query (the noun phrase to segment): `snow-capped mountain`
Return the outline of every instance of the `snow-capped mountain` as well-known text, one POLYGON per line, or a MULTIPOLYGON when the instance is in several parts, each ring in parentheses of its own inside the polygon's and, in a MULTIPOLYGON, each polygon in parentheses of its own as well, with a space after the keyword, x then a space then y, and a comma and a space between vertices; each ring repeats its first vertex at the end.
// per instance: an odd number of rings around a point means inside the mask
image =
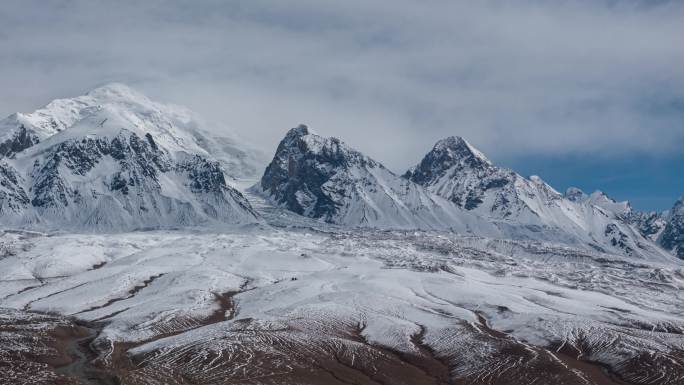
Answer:
POLYGON ((5 124, 18 117, 23 121, 21 130, 30 131, 37 142, 20 152, 9 153, 0 165, 0 215, 4 224, 13 226, 49 228, 77 228, 83 230, 126 230, 151 227, 174 227, 218 221, 224 223, 249 223, 257 221, 256 215, 245 198, 227 183, 224 167, 201 146, 212 139, 203 136, 195 122, 183 109, 161 105, 119 83, 96 89, 81 97, 56 101, 33 114, 16 114, 6 120, 5 124))
POLYGON ((79 97, 54 100, 42 108, 30 113, 15 113, 0 121, 0 157, 12 157, 19 152, 68 128, 106 108, 118 110, 122 118, 131 125, 154 136, 157 142, 170 151, 180 150, 216 159, 223 164, 227 175, 231 177, 255 177, 267 162, 264 155, 261 151, 227 136, 220 136, 209 133, 204 122, 190 110, 180 106, 157 103, 140 93, 123 84, 113 83, 95 89, 79 97))
POLYGON ((495 226, 483 222, 441 198, 427 192, 424 188, 393 173, 378 162, 351 148, 337 138, 324 138, 310 131, 307 126, 301 125, 290 130, 278 146, 275 155, 255 189, 259 190, 275 203, 299 214, 331 223, 343 225, 392 228, 452 229, 462 232, 474 230, 473 226, 482 232, 489 234, 496 233, 495 226))
POLYGON ((663 254, 660 250, 623 220, 622 216, 631 210, 627 202, 617 203, 598 191, 588 196, 578 189, 573 189, 564 195, 559 193, 537 176, 525 178, 509 169, 499 168, 465 140, 459 137, 450 137, 437 142, 419 164, 404 174, 405 178, 422 185, 435 194, 442 197, 488 221, 498 222, 500 227, 508 225, 506 233, 513 238, 526 237, 539 240, 560 241, 570 244, 584 244, 598 250, 630 255, 651 254, 663 254), (538 234, 518 234, 519 229, 530 230, 536 227, 538 234))
POLYGON ((680 258, 684 260, 684 196, 682 196, 675 204, 671 210, 667 214, 666 224, 663 229, 658 239, 659 244, 665 248, 671 251, 680 258))

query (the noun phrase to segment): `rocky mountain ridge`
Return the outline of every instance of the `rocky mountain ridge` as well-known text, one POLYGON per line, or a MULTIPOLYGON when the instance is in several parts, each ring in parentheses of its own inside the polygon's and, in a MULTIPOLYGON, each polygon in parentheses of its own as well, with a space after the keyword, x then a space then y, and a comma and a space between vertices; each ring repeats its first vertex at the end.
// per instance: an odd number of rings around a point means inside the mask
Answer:
POLYGON ((633 209, 628 201, 617 202, 599 190, 589 195, 576 188, 569 188, 565 195, 568 199, 601 207, 635 228, 646 238, 656 243, 665 249, 671 251, 680 258, 684 258, 684 229, 682 217, 684 216, 684 195, 674 204, 672 209, 664 212, 644 212, 633 209))
POLYGON ((527 236, 534 239, 574 244, 584 244, 601 251, 617 252, 622 254, 659 253, 653 244, 623 219, 624 214, 631 209, 628 204, 614 202, 599 192, 587 195, 575 188, 564 195, 555 190, 538 176, 524 177, 509 169, 497 167, 483 154, 461 137, 450 137, 438 141, 420 162, 404 174, 404 178, 420 184, 433 194, 443 197, 461 208, 474 214, 486 221, 496 222, 510 229, 508 233, 513 237, 527 236), (516 234, 515 230, 537 228, 544 235, 516 234), (557 234, 553 239, 550 234, 557 234))
MULTIPOLYGON (((304 124, 290 130, 280 143, 272 161, 266 169, 256 189, 270 197, 274 203, 302 215, 335 224, 386 228, 416 228, 467 231, 470 225, 477 224, 475 218, 438 197, 432 196, 419 186, 396 175, 378 162, 351 148, 337 138, 324 138, 314 133, 304 124)), ((497 231, 490 225, 478 224, 489 228, 481 230, 491 233, 497 231)))
POLYGON ((336 138, 322 138, 303 125, 289 131, 278 147, 260 182, 255 188, 275 204, 304 216, 339 225, 360 227, 437 229, 489 237, 533 240, 586 247, 596 251, 657 259, 668 258, 666 253, 613 212, 597 205, 604 202, 598 194, 581 201, 567 199, 538 177, 524 178, 511 170, 499 168, 465 140, 454 137, 439 141, 420 163, 402 176, 395 175, 380 163, 351 148, 336 138))

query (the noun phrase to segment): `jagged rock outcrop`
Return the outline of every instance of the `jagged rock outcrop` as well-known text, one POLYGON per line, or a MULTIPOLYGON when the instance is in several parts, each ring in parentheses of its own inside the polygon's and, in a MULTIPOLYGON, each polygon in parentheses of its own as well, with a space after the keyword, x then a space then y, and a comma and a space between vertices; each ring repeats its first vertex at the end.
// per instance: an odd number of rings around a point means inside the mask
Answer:
POLYGON ((34 132, 30 131, 23 125, 19 125, 17 129, 7 133, 0 143, 0 157, 13 157, 15 154, 24 150, 39 142, 39 137, 34 132))
POLYGON ((675 204, 672 209, 668 212, 666 224, 663 229, 658 239, 659 244, 665 248, 672 251, 677 256, 682 259, 684 259, 684 195, 675 204))

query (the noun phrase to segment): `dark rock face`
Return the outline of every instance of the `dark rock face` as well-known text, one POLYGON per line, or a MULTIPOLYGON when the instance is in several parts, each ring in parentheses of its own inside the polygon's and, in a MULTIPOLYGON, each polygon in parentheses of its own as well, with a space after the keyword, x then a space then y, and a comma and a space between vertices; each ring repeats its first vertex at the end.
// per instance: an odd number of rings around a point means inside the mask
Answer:
POLYGON ((618 248, 622 249, 628 255, 632 255, 634 251, 628 244, 628 236, 619 229, 617 225, 613 224, 609 224, 604 231, 604 235, 608 238, 611 245, 618 248))
POLYGON ((662 213, 652 212, 641 212, 633 211, 626 215, 623 219, 634 226, 645 238, 653 239, 663 228, 666 222, 662 213))
POLYGON ((116 229, 134 228, 138 226, 161 227, 200 223, 210 218, 222 221, 241 223, 255 221, 258 217, 242 194, 228 185, 221 164, 198 155, 180 154, 172 156, 163 148, 157 146, 152 135, 140 136, 136 133, 123 131, 115 137, 91 136, 67 139, 30 156, 33 163, 28 167, 28 181, 22 181, 18 172, 7 162, 0 163, 0 214, 12 215, 12 222, 21 225, 26 214, 31 213, 29 223, 59 223, 65 220, 65 226, 88 226, 116 229), (28 191, 21 186, 28 183, 28 191))
POLYGON ((330 197, 345 194, 345 188, 335 188, 336 183, 327 184, 340 170, 344 170, 353 166, 374 168, 379 167, 377 163, 346 147, 336 138, 325 139, 311 135, 306 125, 301 125, 296 128, 291 129, 280 143, 273 159, 266 169, 261 181, 262 190, 270 195, 276 202, 301 215, 307 215, 313 218, 331 218, 336 214, 340 204, 330 197))
MULTIPOLYGON (((478 151, 473 148, 463 139, 459 137, 449 137, 436 143, 432 150, 427 154, 415 168, 406 172, 403 177, 429 188, 434 192, 448 199, 460 207, 470 210, 476 209, 482 204, 488 191, 493 190, 505 190, 513 185, 516 176, 512 171, 498 168, 494 166, 478 151)), ((511 198, 509 193, 498 194, 492 210, 500 213, 503 218, 513 214, 508 208, 511 198)))
POLYGON ((0 144, 0 158, 5 157, 13 157, 17 153, 23 151, 23 150, 32 146, 39 142, 38 136, 26 129, 25 125, 21 125, 12 137, 1 143, 0 144))
POLYGON ((76 175, 84 176, 102 161, 103 157, 109 156, 118 162, 120 170, 115 172, 109 187, 111 191, 121 191, 124 195, 128 194, 130 188, 135 186, 152 185, 156 191, 159 186, 153 186, 158 180, 158 173, 169 171, 172 165, 166 153, 152 146, 148 141, 142 140, 135 133, 128 136, 120 135, 110 140, 106 138, 84 138, 80 140, 70 140, 57 144, 42 163, 35 164, 32 173, 34 178, 32 206, 44 208, 66 206, 78 199, 79 191, 73 189, 63 177, 62 173, 63 168, 76 175))
POLYGON ((485 169, 490 165, 488 161, 475 153, 465 140, 459 137, 449 137, 438 142, 433 148, 421 161, 418 166, 413 169, 406 172, 403 176, 418 184, 425 185, 431 184, 443 176, 446 171, 453 167, 458 165, 462 169, 485 169))
POLYGON ((12 166, 3 161, 0 161, 0 214, 19 212, 24 207, 28 205, 30 200, 21 185, 22 180, 21 177, 12 166))
POLYGON ((675 255, 684 260, 684 197, 681 197, 675 204, 669 214, 667 223, 659 239, 660 245, 666 249, 672 250, 675 255))

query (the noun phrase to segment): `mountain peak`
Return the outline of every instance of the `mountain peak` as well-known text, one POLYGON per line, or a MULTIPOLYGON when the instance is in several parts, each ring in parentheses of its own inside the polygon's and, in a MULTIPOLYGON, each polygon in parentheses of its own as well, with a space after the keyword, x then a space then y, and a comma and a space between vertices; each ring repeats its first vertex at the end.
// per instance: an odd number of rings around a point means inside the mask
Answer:
POLYGON ((580 202, 585 201, 588 197, 588 196, 585 192, 580 189, 576 187, 569 187, 566 191, 564 195, 565 198, 571 201, 576 202, 580 202))
POLYGON ((404 177, 422 185, 427 185, 432 183, 443 176, 450 168, 457 167, 462 170, 469 169, 477 169, 490 168, 494 165, 481 152, 471 145, 463 138, 456 136, 451 136, 446 138, 439 140, 420 162, 419 164, 405 173, 404 177))
POLYGON ((603 192, 603 191, 597 190, 589 195, 588 200, 589 203, 595 206, 597 206, 614 213, 618 215, 625 215, 632 211, 631 204, 627 201, 623 201, 619 202, 613 199, 603 192))
POLYGON ((352 163, 371 164, 375 165, 376 162, 350 147, 339 139, 334 137, 325 137, 321 136, 304 124, 298 126, 290 129, 280 143, 276 151, 273 162, 289 162, 289 159, 310 156, 320 156, 324 158, 326 162, 332 162, 339 165, 352 163))
POLYGON ((307 125, 303 124, 299 124, 297 127, 290 129, 286 135, 286 137, 300 137, 308 135, 312 133, 309 129, 307 125))
POLYGON ((435 144, 432 151, 445 152, 450 157, 454 159, 475 160, 491 165, 491 161, 481 152, 460 136, 451 136, 440 140, 435 144))

